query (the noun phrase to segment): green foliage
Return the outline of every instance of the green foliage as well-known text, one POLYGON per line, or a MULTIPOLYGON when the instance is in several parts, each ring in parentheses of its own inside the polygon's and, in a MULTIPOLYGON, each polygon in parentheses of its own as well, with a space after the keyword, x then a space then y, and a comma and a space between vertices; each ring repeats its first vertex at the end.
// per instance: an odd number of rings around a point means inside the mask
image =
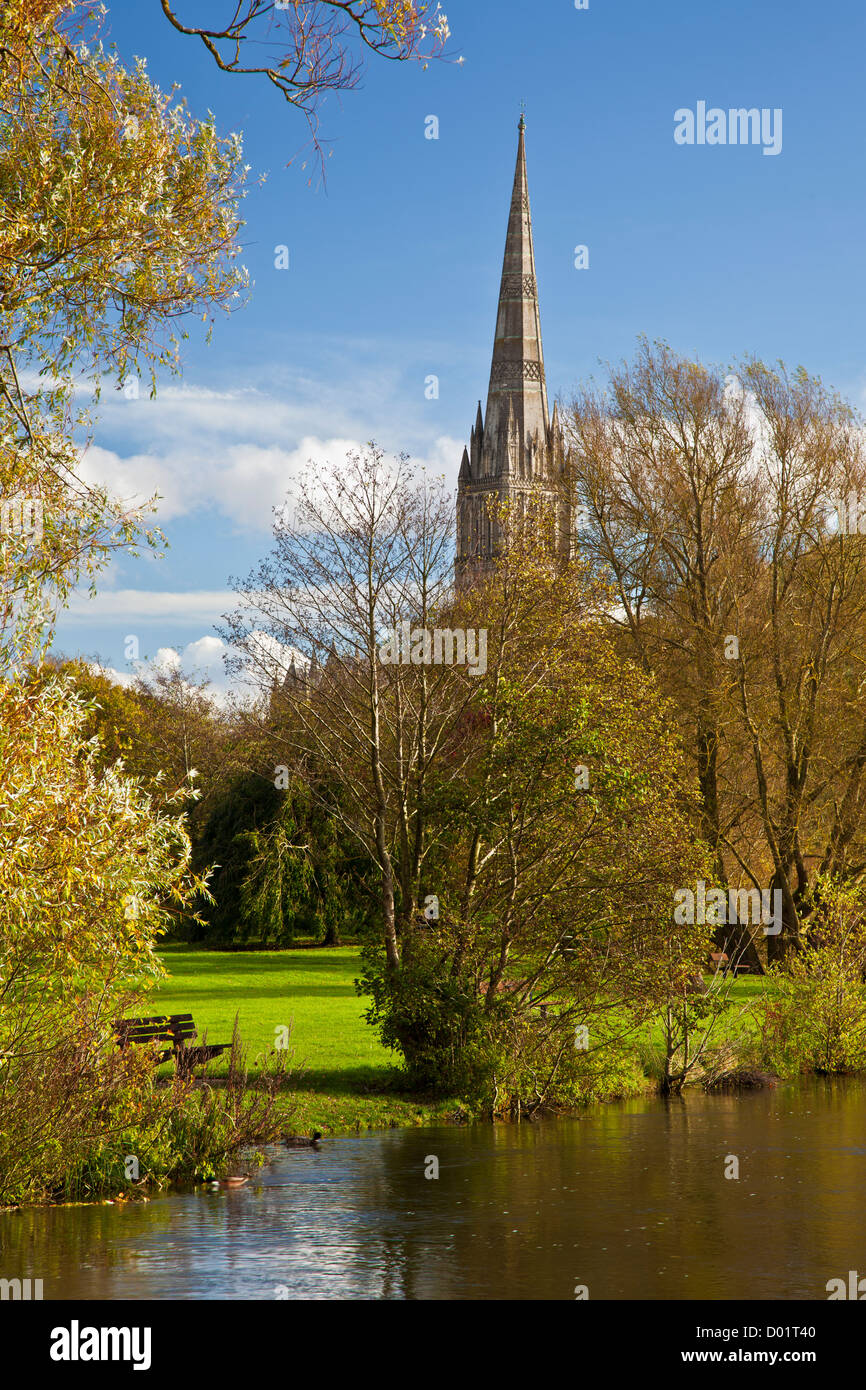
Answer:
POLYGON ((53 1191, 62 1173, 114 1126, 120 1111, 131 1121, 140 1074, 116 1056, 111 1023, 163 971, 154 947, 175 913, 191 911, 194 898, 207 893, 205 882, 189 871, 190 845, 182 817, 157 812, 139 783, 97 763, 98 744, 87 738, 85 727, 93 711, 64 680, 53 677, 42 683, 0 685, 0 1006, 0 1187, 27 1192, 53 1191))
POLYGON ((7 1059, 5 1064, 3 1122, 0 1132, 0 1206, 45 1201, 95 1200, 110 1195, 131 1196, 168 1183, 204 1181, 220 1177, 240 1160, 258 1162, 259 1157, 248 1152, 251 1146, 274 1141, 286 1123, 291 1111, 277 1103, 282 1091, 297 1082, 288 1051, 266 1057, 251 1082, 236 1025, 227 1078, 221 1084, 203 1084, 173 1075, 169 1082, 158 1081, 153 1047, 135 1046, 119 1052, 112 1037, 92 1026, 93 1010, 83 1010, 72 1033, 55 1037, 51 1049, 7 1059), (135 1158, 138 1171, 127 1172, 126 1159, 135 1158))
POLYGON ((678 1095, 689 1082, 700 1080, 708 1087, 753 1058, 754 1049, 754 1026, 750 1018, 751 1000, 747 999, 734 1011, 734 977, 716 973, 706 984, 694 959, 695 970, 687 975, 681 965, 676 976, 668 979, 667 997, 653 1018, 655 1036, 642 1051, 646 1072, 656 1080, 661 1095, 678 1095))
POLYGON ((129 71, 98 42, 99 7, 75 7, 10 0, 3 6, 3 39, 0 55, 0 497, 26 499, 38 526, 7 528, 0 544, 0 671, 39 657, 57 611, 76 584, 91 582, 115 548, 161 544, 161 535, 141 526, 146 507, 131 507, 80 480, 81 443, 73 433, 90 425, 86 410, 78 408, 82 372, 88 373, 97 397, 105 374, 113 374, 119 385, 149 371, 152 392, 158 367, 177 369, 183 320, 190 314, 207 319, 216 307, 230 308, 247 284, 236 241, 245 172, 239 138, 218 136, 211 122, 197 122, 174 94, 165 95, 149 81, 142 61, 129 71))
POLYGON ((428 836, 421 889, 439 897, 440 920, 428 928, 417 911, 401 914, 400 961, 385 968, 368 952, 366 980, 374 998, 370 1016, 386 1041, 402 1052, 409 1077, 459 1093, 489 1109, 514 1111, 616 1090, 627 1082, 610 1060, 608 1017, 645 1019, 695 967, 706 947, 704 927, 678 923, 672 915, 676 889, 708 871, 705 851, 697 841, 690 812, 691 786, 671 712, 652 679, 619 656, 598 615, 607 600, 606 589, 581 561, 552 562, 547 517, 524 520, 504 518, 512 528, 494 577, 459 596, 449 625, 488 628, 487 670, 465 691, 463 711, 444 753, 427 771, 424 806, 428 836), (577 1026, 590 1027, 599 1043, 593 1060, 575 1055, 574 1034, 577 1026))
POLYGON ((639 1093, 644 1081, 637 1057, 625 1040, 630 1029, 601 1008, 581 1013, 581 1028, 586 1028, 586 1047, 579 1046, 575 1011, 564 1002, 556 1008, 540 1004, 528 1008, 513 992, 503 991, 489 1008, 467 969, 455 972, 447 954, 432 934, 417 944, 397 975, 388 970, 375 944, 363 948, 364 971, 357 990, 372 998, 365 1016, 384 1044, 404 1054, 406 1083, 417 1090, 459 1098, 473 1114, 514 1116, 542 1107, 567 1107, 639 1093))
POLYGON ((358 994, 371 996, 372 1001, 365 1014, 368 1023, 376 1028, 382 1045, 404 1054, 407 1084, 413 1088, 476 1098, 483 1094, 490 1069, 490 1036, 485 1024, 482 999, 463 976, 455 976, 448 967, 447 955, 432 938, 416 943, 411 960, 396 976, 387 968, 378 943, 370 943, 362 950, 363 972, 358 985, 358 994))
POLYGON ((236 242, 244 172, 239 138, 224 139, 149 81, 142 61, 129 71, 97 41, 100 7, 74 7, 46 0, 11 0, 3 6, 0 88, 0 497, 26 501, 28 524, 4 525, 0 547, 0 1069, 0 1192, 3 1200, 29 1200, 99 1189, 99 1175, 112 1172, 120 1135, 133 1153, 171 1131, 172 1117, 195 1102, 169 1102, 153 1087, 152 1057, 118 1054, 111 1023, 162 974, 154 944, 176 917, 189 917, 208 890, 190 868, 191 844, 178 797, 151 798, 142 780, 127 775, 112 754, 136 747, 138 729, 124 725, 129 703, 113 691, 88 689, 83 668, 66 679, 40 669, 57 613, 74 586, 93 579, 114 548, 160 541, 140 528, 141 513, 80 481, 81 430, 90 422, 75 400, 85 372, 97 397, 105 373, 118 380, 178 365, 179 333, 188 314, 204 317, 238 299, 246 281, 236 242), (115 748, 100 738, 95 695, 110 705, 120 737, 115 748))
POLYGON ((50 1029, 55 1006, 65 1012, 76 995, 91 990, 106 1017, 130 988, 161 973, 154 943, 178 911, 191 909, 193 896, 206 888, 189 870, 190 846, 182 817, 158 814, 138 782, 97 764, 97 746, 85 736, 85 724, 92 711, 63 681, 53 680, 38 688, 16 684, 0 685, 0 759, 4 772, 0 790, 0 964, 0 1045, 16 1047, 21 1027, 35 1028, 43 1015, 50 1029))
POLYGON ((198 836, 195 861, 199 866, 216 865, 211 885, 215 903, 204 912, 207 926, 195 936, 213 942, 253 941, 283 946, 297 937, 321 936, 328 944, 337 944, 346 913, 344 894, 338 875, 339 859, 334 821, 298 780, 284 790, 262 775, 244 773, 231 780, 198 836))
POLYGON ((23 363, 63 380, 90 364, 95 378, 107 367, 121 379, 141 365, 175 364, 178 351, 174 322, 193 312, 205 316, 217 305, 228 306, 246 284, 235 239, 241 225, 237 207, 244 179, 239 136, 219 137, 211 121, 197 122, 174 93, 165 95, 151 82, 140 58, 130 71, 100 45, 98 11, 79 11, 80 25, 72 44, 49 17, 43 24, 9 24, 1 58, 2 98, 0 129, 0 256, 5 275, 0 320, 23 363))
POLYGON ((866 926, 861 889, 830 879, 819 880, 809 900, 808 937, 788 963, 770 970, 769 988, 757 1007, 761 1053, 764 1063, 783 1076, 792 1076, 807 1070, 826 1074, 863 1072, 866 1068, 866 926))
POLYGON ((122 761, 126 770, 135 775, 143 776, 143 770, 137 763, 142 744, 142 729, 141 706, 135 692, 102 674, 83 658, 69 660, 50 656, 29 672, 28 683, 34 688, 39 688, 58 678, 65 679, 81 700, 86 714, 81 730, 87 740, 95 739, 94 767, 104 770, 122 761))

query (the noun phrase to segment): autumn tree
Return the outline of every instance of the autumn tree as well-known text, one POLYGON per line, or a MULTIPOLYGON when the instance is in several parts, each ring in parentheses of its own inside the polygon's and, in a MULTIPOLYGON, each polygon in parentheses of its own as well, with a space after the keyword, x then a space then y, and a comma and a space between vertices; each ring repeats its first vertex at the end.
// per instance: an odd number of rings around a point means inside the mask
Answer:
POLYGON ((196 813, 197 821, 211 799, 217 796, 238 765, 238 744, 242 734, 228 709, 221 708, 215 696, 211 693, 209 680, 196 671, 185 670, 177 654, 170 653, 161 664, 140 670, 130 690, 139 708, 140 742, 133 755, 132 767, 148 767, 152 775, 157 770, 163 775, 165 790, 171 793, 182 787, 202 794, 196 813))
POLYGON ((370 1015, 387 1043, 401 1048, 414 1080, 447 1088, 465 1088, 494 1108, 512 1111, 622 1087, 623 1038, 664 996, 666 977, 658 965, 666 952, 678 988, 700 969, 706 948, 704 929, 696 924, 676 925, 672 913, 675 891, 706 863, 690 824, 690 781, 668 707, 660 698, 654 680, 618 656, 604 626, 610 593, 581 560, 555 559, 554 522, 539 499, 522 513, 503 505, 497 518, 503 543, 490 578, 479 577, 448 604, 449 625, 486 630, 487 662, 431 771, 427 787, 428 818, 435 827, 424 868, 424 892, 438 898, 439 920, 414 922, 399 979, 380 974, 369 951, 367 983, 375 999, 370 1015))
POLYGON ((400 1048, 418 1084, 463 1087, 495 1107, 539 1103, 576 1085, 575 1074, 613 1057, 613 1036, 646 1011, 658 988, 660 942, 674 942, 683 978, 695 975, 704 951, 703 931, 673 923, 674 893, 704 861, 689 827, 687 779, 667 711, 650 677, 618 658, 602 627, 609 590, 576 561, 566 570, 550 554, 549 518, 505 517, 516 535, 492 582, 453 592, 453 506, 443 491, 372 448, 310 479, 292 516, 277 517, 273 554, 238 589, 241 603, 225 636, 243 651, 246 668, 282 691, 286 717, 275 725, 274 758, 322 795, 326 781, 341 786, 336 816, 367 856, 378 880, 380 935, 365 952, 365 986, 374 999, 369 1014, 388 1045, 400 1048), (574 1029, 591 1022, 596 1035, 591 1057, 575 1058, 574 1029))
POLYGON ((74 404, 83 373, 97 395, 104 374, 117 378, 178 366, 176 331, 184 319, 228 307, 245 284, 235 241, 243 179, 240 143, 193 119, 180 102, 151 85, 142 64, 129 71, 97 45, 88 13, 76 30, 64 26, 59 5, 12 0, 4 6, 0 53, 0 506, 0 750, 4 771, 0 794, 0 1077, 4 1126, 0 1158, 0 1191, 44 1196, 109 1143, 115 1096, 130 1120, 130 1084, 145 1085, 152 1070, 119 1066, 111 1022, 160 972, 155 943, 169 922, 190 911, 205 885, 189 871, 190 843, 177 807, 158 810, 142 784, 101 759, 85 728, 92 715, 67 676, 32 677, 50 641, 56 611, 82 577, 93 578, 115 546, 128 546, 142 535, 140 515, 76 478, 83 419, 74 404))
POLYGON ((146 372, 153 388, 158 368, 178 369, 179 341, 175 330, 186 318, 207 316, 239 300, 246 281, 236 245, 244 173, 238 137, 219 137, 212 122, 197 122, 173 95, 167 96, 151 83, 141 62, 130 71, 96 45, 95 19, 64 22, 65 7, 12 0, 5 6, 0 61, 0 498, 3 508, 0 664, 35 655, 47 620, 77 582, 91 581, 115 547, 129 547, 138 539, 157 545, 160 536, 141 531, 145 508, 134 509, 81 482, 76 469, 89 419, 75 404, 74 386, 85 373, 97 395, 105 374, 121 384, 146 372))
POLYGON ((816 870, 860 877, 864 870, 864 749, 860 711, 866 596, 863 541, 838 526, 838 498, 862 491, 866 474, 860 423, 848 405, 809 374, 746 359, 731 373, 678 357, 667 345, 642 341, 635 362, 612 370, 607 388, 581 391, 569 411, 573 501, 584 524, 578 538, 581 552, 612 579, 616 596, 608 617, 623 650, 655 674, 677 705, 701 791, 700 831, 713 851, 715 876, 723 884, 770 887, 782 897, 783 931, 766 936, 770 959, 781 957, 799 939, 803 905, 816 870))
POLYGON ((396 969, 400 961, 400 937, 419 910, 419 891, 430 836, 425 791, 430 769, 470 692, 473 677, 457 666, 424 664, 410 657, 382 660, 381 649, 406 622, 420 629, 432 628, 451 588, 453 501, 440 483, 415 475, 405 459, 388 460, 374 446, 310 473, 301 485, 299 503, 276 517, 273 552, 245 582, 235 582, 241 603, 224 632, 227 641, 241 652, 235 668, 275 691, 271 704, 283 717, 274 720, 271 746, 274 770, 283 765, 320 790, 322 803, 375 866, 379 879, 381 926, 389 966, 396 969), (335 777, 341 786, 339 799, 332 797, 335 777))

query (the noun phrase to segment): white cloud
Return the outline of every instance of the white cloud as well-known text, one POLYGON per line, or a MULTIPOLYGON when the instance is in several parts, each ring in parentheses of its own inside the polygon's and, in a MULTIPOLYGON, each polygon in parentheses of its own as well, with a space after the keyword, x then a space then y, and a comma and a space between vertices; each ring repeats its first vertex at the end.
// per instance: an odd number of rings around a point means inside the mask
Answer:
POLYGON ((195 683, 208 680, 207 693, 220 705, 225 705, 230 694, 259 694, 264 686, 282 679, 289 669, 294 655, 296 666, 306 665, 306 659, 292 648, 285 646, 266 633, 253 633, 252 641, 259 649, 260 665, 258 677, 252 672, 248 681, 226 673, 225 658, 236 654, 236 650, 217 636, 206 635, 187 643, 181 650, 171 647, 160 647, 153 658, 131 663, 131 670, 126 672, 98 663, 91 663, 92 668, 119 685, 129 688, 139 676, 145 678, 161 672, 181 671, 193 677, 195 683))
MULTIPOLYGON (((129 503, 141 501, 160 493, 158 517, 160 523, 214 508, 240 528, 269 532, 274 510, 312 464, 337 463, 372 436, 386 449, 391 439, 396 447, 418 436, 418 427, 395 425, 382 382, 378 379, 353 387, 353 410, 348 410, 333 387, 309 380, 294 383, 284 398, 254 388, 222 392, 199 387, 167 387, 153 400, 104 399, 100 411, 100 436, 104 442, 90 444, 78 465, 82 479, 90 485, 102 484, 129 503)), ((413 461, 443 474, 455 483, 463 442, 443 435, 413 454, 413 461)))
POLYGON ((208 635, 188 644, 185 649, 179 664, 194 670, 205 669, 212 670, 228 649, 226 643, 216 636, 208 635))
POLYGON ((149 454, 132 454, 124 458, 113 451, 94 444, 89 447, 82 457, 77 470, 80 477, 88 486, 106 486, 111 493, 131 505, 142 504, 156 493, 160 493, 159 516, 161 521, 168 521, 190 510, 189 481, 185 475, 179 458, 149 454))
POLYGON ((206 692, 222 705, 231 690, 236 689, 236 685, 226 674, 224 659, 231 651, 228 645, 217 637, 206 635, 189 643, 180 650, 172 647, 160 647, 153 658, 131 663, 131 670, 126 672, 92 662, 93 670, 97 670, 117 684, 126 687, 131 686, 137 678, 180 670, 194 677, 196 682, 206 679, 210 683, 206 692))
POLYGON ((321 439, 310 436, 303 439, 296 449, 289 452, 278 447, 265 448, 250 444, 233 446, 227 452, 223 468, 214 478, 216 503, 223 514, 232 518, 237 524, 258 529, 270 528, 272 521, 272 508, 281 506, 289 491, 294 492, 296 485, 310 467, 345 458, 347 452, 361 448, 359 442, 351 439, 321 439))
POLYGON ((268 683, 282 681, 294 663, 296 670, 304 669, 309 663, 307 658, 295 648, 280 642, 269 633, 256 631, 250 633, 250 646, 253 650, 253 657, 256 667, 268 683))
POLYGON ((107 622, 113 620, 148 622, 169 619, 179 622, 194 623, 206 623, 218 621, 224 613, 232 611, 237 603, 237 596, 230 590, 202 591, 155 591, 126 588, 100 591, 91 600, 85 591, 77 591, 71 596, 66 615, 79 621, 107 622))
MULTIPOLYGON (((129 503, 142 502, 157 492, 161 496, 156 519, 159 524, 212 507, 240 528, 269 532, 275 507, 279 507, 313 466, 339 462, 363 446, 358 438, 306 436, 292 450, 281 446, 199 439, 196 445, 163 455, 137 453, 124 457, 99 445, 90 446, 78 467, 83 480, 92 486, 102 484, 129 503)), ((413 457, 414 463, 454 481, 462 450, 460 442, 444 436, 436 440, 425 457, 413 457)))
MULTIPOLYGON (((99 445, 89 447, 78 469, 87 485, 104 485, 128 503, 140 503, 159 492, 158 523, 213 507, 241 528, 270 531, 273 509, 280 506, 311 466, 340 462, 351 451, 363 447, 357 438, 305 436, 292 451, 276 445, 214 443, 211 448, 189 449, 180 454, 134 454, 124 457, 99 445)), ((443 475, 455 474, 462 447, 457 441, 446 437, 436 440, 427 457, 412 459, 418 464, 443 475)))

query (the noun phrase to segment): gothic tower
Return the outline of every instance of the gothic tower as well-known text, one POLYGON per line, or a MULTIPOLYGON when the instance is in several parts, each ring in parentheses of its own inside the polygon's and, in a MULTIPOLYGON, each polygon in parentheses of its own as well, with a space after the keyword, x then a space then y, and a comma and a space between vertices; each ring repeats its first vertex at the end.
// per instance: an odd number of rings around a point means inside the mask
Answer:
POLYGON ((563 466, 564 446, 556 411, 550 419, 546 391, 525 153, 525 119, 521 115, 516 166, 505 247, 486 413, 482 419, 480 400, 469 448, 464 450, 458 481, 456 578, 459 585, 488 570, 499 543, 498 526, 488 512, 489 501, 523 499, 531 493, 542 496, 557 507, 556 483, 563 466))

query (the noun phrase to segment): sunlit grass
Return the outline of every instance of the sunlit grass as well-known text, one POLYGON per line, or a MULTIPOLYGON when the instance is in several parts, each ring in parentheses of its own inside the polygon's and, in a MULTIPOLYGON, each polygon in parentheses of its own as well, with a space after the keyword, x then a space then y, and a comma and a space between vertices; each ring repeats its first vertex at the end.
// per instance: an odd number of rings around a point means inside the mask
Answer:
MULTIPOLYGON (((148 999, 148 1014, 192 1013, 197 1027, 213 1043, 229 1042, 236 1013, 249 1062, 275 1047, 279 1030, 291 1026, 292 1065, 304 1067, 298 1083, 284 1099, 287 1130, 306 1134, 317 1128, 327 1132, 435 1122, 455 1110, 455 1101, 435 1101, 401 1091, 395 1056, 380 1045, 374 1031, 364 1020, 365 1000, 356 994, 354 982, 360 973, 360 951, 355 947, 263 952, 216 952, 168 945, 161 950, 169 976, 148 999)), ((226 1053, 207 1067, 207 1074, 217 1079, 227 1071, 226 1053)))
MULTIPOLYGON (((385 1050, 364 1018, 365 1000, 356 993, 354 983, 361 971, 359 948, 314 948, 285 951, 217 952, 169 945, 162 952, 169 976, 149 998, 147 1013, 192 1013, 198 1028, 212 1043, 229 1042, 236 1013, 242 1040, 249 1050, 249 1061, 274 1048, 279 1030, 290 1026, 294 1066, 304 1066, 298 1083, 286 1098, 287 1129, 303 1134, 317 1128, 327 1133, 360 1128, 432 1123, 454 1112, 456 1101, 436 1101, 401 1091, 396 1056, 385 1050)), ((728 986, 729 1009, 733 1014, 758 997, 768 984, 763 977, 741 976, 728 986)), ((647 1037, 624 1042, 646 1061, 662 1041, 658 1021, 647 1037)), ((207 1073, 217 1078, 226 1073, 226 1055, 210 1064, 207 1073)))
POLYGON ((291 1045, 297 1062, 304 1062, 311 1072, 366 1072, 371 1080, 383 1080, 392 1064, 391 1054, 383 1048, 363 1017, 366 1002, 356 994, 354 982, 360 973, 360 952, 356 947, 263 952, 216 952, 167 947, 162 954, 170 976, 152 997, 154 1013, 192 1013, 200 1032, 206 1028, 209 1042, 229 1042, 236 1013, 242 1038, 251 1055, 274 1048, 278 1030, 292 1025, 291 1045))

